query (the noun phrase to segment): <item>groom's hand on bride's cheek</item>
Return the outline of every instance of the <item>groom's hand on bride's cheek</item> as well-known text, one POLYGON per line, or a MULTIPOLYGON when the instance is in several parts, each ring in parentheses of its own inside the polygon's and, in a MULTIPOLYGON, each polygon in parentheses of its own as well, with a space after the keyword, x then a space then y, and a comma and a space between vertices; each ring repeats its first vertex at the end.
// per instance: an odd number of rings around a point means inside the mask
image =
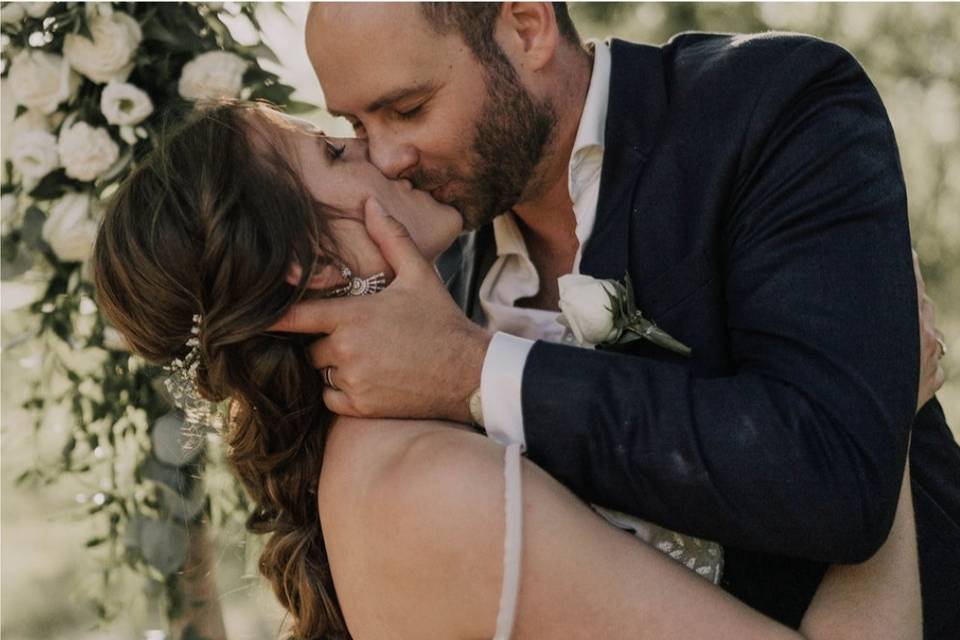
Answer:
POLYGON ((382 292, 366 297, 313 300, 298 304, 282 320, 272 327, 272 331, 328 334, 313 343, 310 349, 313 364, 320 370, 330 367, 329 380, 337 389, 325 388, 324 399, 331 410, 342 415, 365 417, 430 418, 469 422, 468 398, 479 385, 483 361, 490 338, 488 333, 464 316, 440 281, 432 265, 421 255, 404 227, 373 200, 369 200, 364 214, 367 230, 396 274, 395 280, 382 292))

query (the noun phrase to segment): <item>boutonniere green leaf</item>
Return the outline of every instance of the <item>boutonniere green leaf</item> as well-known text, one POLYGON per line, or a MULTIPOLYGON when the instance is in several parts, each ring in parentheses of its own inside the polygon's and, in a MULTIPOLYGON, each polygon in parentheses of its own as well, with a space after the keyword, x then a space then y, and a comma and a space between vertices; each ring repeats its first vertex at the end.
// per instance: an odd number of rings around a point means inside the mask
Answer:
POLYGON ((646 340, 660 347, 683 356, 690 356, 691 349, 658 326, 637 308, 629 274, 625 274, 624 283, 613 280, 599 280, 585 275, 566 275, 559 278, 561 315, 558 321, 570 329, 578 343, 583 346, 623 345, 642 340, 646 340))

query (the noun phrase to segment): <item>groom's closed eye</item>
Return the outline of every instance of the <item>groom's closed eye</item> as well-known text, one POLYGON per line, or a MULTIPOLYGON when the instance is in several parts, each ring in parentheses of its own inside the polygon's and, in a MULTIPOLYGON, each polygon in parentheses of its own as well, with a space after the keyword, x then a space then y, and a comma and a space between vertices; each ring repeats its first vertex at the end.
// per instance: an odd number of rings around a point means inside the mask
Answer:
POLYGON ((397 118, 403 120, 410 120, 412 119, 422 112, 422 109, 426 102, 423 102, 416 106, 405 111, 397 110, 395 112, 397 118))

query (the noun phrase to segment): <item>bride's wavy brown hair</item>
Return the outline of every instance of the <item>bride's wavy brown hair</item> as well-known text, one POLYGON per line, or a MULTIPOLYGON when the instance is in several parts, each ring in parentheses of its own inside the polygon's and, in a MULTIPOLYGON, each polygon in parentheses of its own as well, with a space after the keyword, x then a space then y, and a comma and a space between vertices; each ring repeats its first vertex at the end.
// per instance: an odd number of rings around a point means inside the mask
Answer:
POLYGON ((280 125, 274 112, 261 104, 223 103, 196 110, 161 139, 159 146, 144 159, 109 201, 97 238, 93 260, 100 307, 137 353, 159 365, 186 354, 194 314, 201 314, 199 388, 211 400, 231 399, 231 420, 224 432, 230 463, 255 504, 246 524, 249 531, 269 535, 258 566, 292 619, 291 634, 299 640, 349 638, 332 581, 320 525, 316 492, 326 435, 334 417, 322 403, 322 385, 302 343, 265 332, 306 290, 306 281, 321 249, 324 255, 334 255, 324 208, 311 197, 275 136, 262 133, 280 125), (300 286, 288 285, 285 276, 292 262, 304 266, 300 286))

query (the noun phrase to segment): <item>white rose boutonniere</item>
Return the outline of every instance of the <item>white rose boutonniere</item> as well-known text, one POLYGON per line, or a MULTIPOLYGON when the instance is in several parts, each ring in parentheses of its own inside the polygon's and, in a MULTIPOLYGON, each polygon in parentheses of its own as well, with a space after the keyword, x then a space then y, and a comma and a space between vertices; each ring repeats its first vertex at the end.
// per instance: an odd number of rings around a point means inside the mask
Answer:
POLYGON ((91 181, 108 171, 119 158, 119 148, 104 128, 91 126, 84 122, 78 122, 69 127, 64 126, 60 133, 58 144, 60 158, 68 176, 81 181, 91 181))
POLYGON ((71 192, 64 195, 52 205, 48 219, 43 223, 42 238, 49 244, 60 260, 67 262, 86 260, 91 254, 97 231, 97 225, 90 217, 91 197, 87 193, 71 192))
POLYGON ((243 86, 243 76, 250 64, 238 55, 224 51, 211 51, 199 55, 184 65, 178 85, 178 90, 183 99, 196 100, 214 98, 237 98, 243 86))
POLYGON ((116 11, 108 15, 96 15, 90 19, 88 26, 93 37, 92 41, 80 34, 67 34, 64 39, 63 50, 64 55, 74 69, 95 82, 104 83, 112 81, 121 82, 126 80, 133 68, 133 56, 142 41, 142 33, 139 23, 127 13, 116 11))
POLYGON ((133 84, 110 82, 102 91, 100 104, 101 110, 108 123, 122 126, 139 124, 153 112, 153 104, 148 94, 133 84))
POLYGON ((620 333, 614 322, 614 316, 610 309, 610 297, 620 295, 616 282, 595 279, 589 276, 570 274, 558 278, 560 300, 559 304, 563 320, 562 324, 570 328, 580 345, 594 345, 616 340, 620 333))
POLYGON ((17 54, 11 62, 9 73, 11 95, 17 103, 32 109, 36 109, 48 115, 56 111, 58 105, 71 97, 80 84, 80 78, 74 73, 65 59, 60 55, 34 50, 25 50, 17 54))
POLYGON ((691 349, 675 339, 642 314, 636 307, 629 275, 625 275, 625 283, 609 280, 599 280, 589 276, 570 274, 558 278, 561 316, 557 321, 570 328, 580 346, 625 344, 640 340, 647 340, 667 350, 686 356, 690 355, 691 349))

